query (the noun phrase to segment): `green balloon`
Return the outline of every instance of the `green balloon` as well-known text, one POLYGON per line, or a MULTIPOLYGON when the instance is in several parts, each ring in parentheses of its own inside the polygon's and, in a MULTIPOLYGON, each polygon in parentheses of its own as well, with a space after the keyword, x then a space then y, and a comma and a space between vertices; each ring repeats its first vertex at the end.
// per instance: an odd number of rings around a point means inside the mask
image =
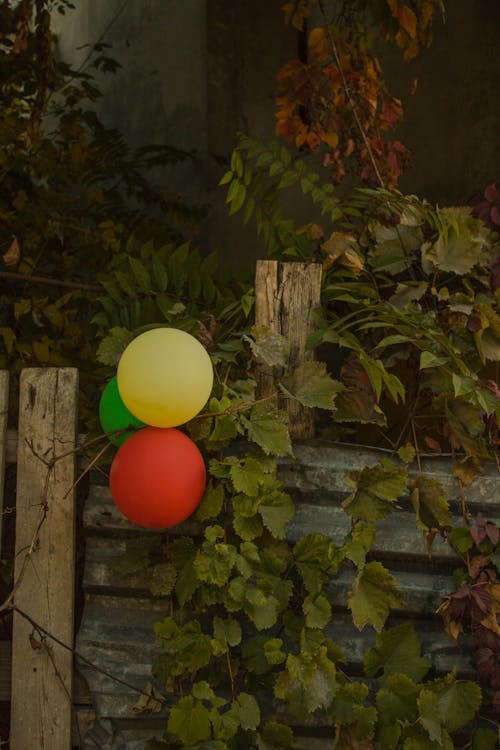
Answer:
POLYGON ((131 430, 126 432, 115 432, 131 427, 140 427, 144 424, 132 414, 124 404, 118 390, 116 375, 107 384, 102 394, 99 405, 99 417, 102 428, 114 445, 120 446, 130 437, 134 434, 135 430, 131 430))

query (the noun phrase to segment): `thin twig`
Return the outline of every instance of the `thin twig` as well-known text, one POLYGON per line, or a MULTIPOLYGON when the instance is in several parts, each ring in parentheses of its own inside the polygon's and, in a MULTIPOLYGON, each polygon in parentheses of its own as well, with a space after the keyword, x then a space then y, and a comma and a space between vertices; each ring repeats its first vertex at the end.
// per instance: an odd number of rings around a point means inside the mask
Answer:
POLYGON ((353 97, 342 66, 338 49, 329 25, 327 18, 323 0, 319 0, 319 5, 325 24, 326 31, 336 64, 342 79, 342 85, 353 113, 353 115, 365 146, 378 181, 382 188, 386 187, 380 172, 372 149, 358 113, 357 105, 353 97))
MULTIPOLYGON (((39 634, 48 638, 66 650, 73 654, 75 658, 95 671, 109 678, 115 682, 129 688, 140 695, 150 698, 150 694, 144 691, 130 683, 122 679, 103 669, 84 656, 75 649, 64 642, 33 619, 30 615, 19 609, 16 605, 12 605, 11 609, 32 625, 39 634)), ((165 698, 158 698, 159 702, 166 704, 167 702, 165 698)))
POLYGON ((30 282, 36 284, 60 287, 85 291, 99 292, 103 292, 104 288, 102 286, 98 285, 67 281, 36 275, 24 274, 6 271, 0 271, 0 278, 5 278, 21 282, 30 282))

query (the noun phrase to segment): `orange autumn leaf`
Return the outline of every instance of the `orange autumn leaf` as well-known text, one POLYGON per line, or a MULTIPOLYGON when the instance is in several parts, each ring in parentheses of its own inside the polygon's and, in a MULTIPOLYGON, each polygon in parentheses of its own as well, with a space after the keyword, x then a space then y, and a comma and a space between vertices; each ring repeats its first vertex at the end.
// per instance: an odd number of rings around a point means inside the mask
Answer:
POLYGON ((411 39, 415 39, 417 30, 417 18, 413 10, 408 6, 398 2, 397 0, 387 0, 387 4, 389 5, 392 15, 398 22, 411 39))
POLYGON ((20 258, 20 246, 17 237, 13 236, 12 241, 7 251, 2 255, 3 259, 6 266, 13 266, 17 264, 20 258))
POLYGON ((311 30, 309 37, 308 44, 309 60, 316 63, 331 55, 331 49, 326 29, 325 27, 318 27, 311 30))

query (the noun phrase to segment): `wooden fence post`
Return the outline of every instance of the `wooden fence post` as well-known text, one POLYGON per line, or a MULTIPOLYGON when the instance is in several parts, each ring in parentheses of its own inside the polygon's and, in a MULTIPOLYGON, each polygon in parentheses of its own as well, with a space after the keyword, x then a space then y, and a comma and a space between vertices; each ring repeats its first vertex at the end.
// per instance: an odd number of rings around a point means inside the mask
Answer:
MULTIPOLYGON (((289 345, 289 358, 288 367, 292 370, 305 361, 312 360, 315 356, 311 350, 306 349, 307 338, 312 328, 311 313, 312 309, 319 306, 320 302, 322 268, 320 264, 310 263, 268 261, 261 260, 256 263, 255 290, 255 322, 257 327, 264 326, 286 338, 289 345)), ((314 421, 312 411, 304 408, 296 402, 288 400, 283 406, 288 413, 290 434, 294 438, 309 438, 314 436, 314 421)), ((260 367, 258 373, 258 392, 260 396, 266 396, 274 390, 274 372, 268 368, 260 367)))
MULTIPOLYGON (((14 577, 14 605, 36 624, 68 646, 73 647, 75 530, 74 486, 76 429, 78 370, 70 368, 26 369, 21 374, 19 419, 16 519, 16 553, 14 577)), ((69 750, 71 745, 72 681, 73 653, 46 636, 15 609, 14 613, 13 642, 11 733, 10 750, 69 750)))

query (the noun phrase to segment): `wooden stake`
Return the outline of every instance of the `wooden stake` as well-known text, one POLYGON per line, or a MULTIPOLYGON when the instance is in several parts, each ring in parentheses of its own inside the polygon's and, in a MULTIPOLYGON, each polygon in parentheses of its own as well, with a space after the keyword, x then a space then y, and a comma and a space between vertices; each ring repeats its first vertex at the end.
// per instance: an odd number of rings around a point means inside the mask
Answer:
MULTIPOLYGON (((294 262, 278 263, 278 261, 262 261, 257 261, 255 283, 255 326, 264 326, 284 336, 288 340, 290 354, 287 369, 292 370, 305 361, 314 360, 314 353, 306 348, 307 338, 312 328, 311 313, 313 308, 318 307, 320 303, 322 265, 294 262)), ((290 433, 293 438, 311 438, 314 434, 314 421, 312 411, 301 406, 298 402, 287 400, 283 405, 288 413, 290 433)), ((275 391, 274 379, 279 373, 272 369, 260 365, 257 375, 259 396, 267 395, 275 391)))
MULTIPOLYGON (((75 456, 71 454, 59 460, 54 460, 57 455, 65 454, 75 446, 78 380, 77 369, 25 369, 21 375, 19 421, 17 495, 16 508, 16 553, 14 577, 14 604, 64 644, 73 645, 75 533, 75 514, 73 493, 67 494, 74 482, 75 456)), ((31 747, 43 750, 69 750, 71 746, 72 680, 72 653, 45 637, 15 611, 14 616, 12 674, 11 750, 26 750, 31 747)))

